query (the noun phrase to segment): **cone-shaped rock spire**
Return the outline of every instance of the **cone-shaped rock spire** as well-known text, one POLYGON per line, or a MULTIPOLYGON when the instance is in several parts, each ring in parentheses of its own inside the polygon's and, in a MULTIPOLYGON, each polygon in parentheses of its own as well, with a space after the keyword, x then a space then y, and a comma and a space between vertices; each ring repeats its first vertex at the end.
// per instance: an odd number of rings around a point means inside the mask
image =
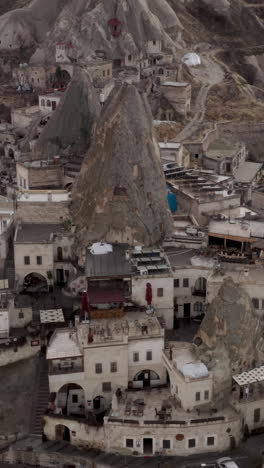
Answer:
POLYGON ((100 110, 99 100, 92 84, 88 73, 80 67, 76 67, 73 77, 59 107, 57 109, 43 131, 36 146, 35 152, 38 157, 50 157, 59 154, 67 148, 70 152, 80 153, 84 153, 88 150, 91 140, 91 135, 95 122, 99 116, 100 110))
POLYGON ((166 185, 161 167, 158 147, 154 137, 152 125, 152 116, 146 99, 137 90, 134 86, 126 84, 113 92, 97 126, 93 143, 85 159, 78 179, 73 192, 72 214, 77 227, 76 231, 80 244, 84 247, 95 241, 121 242, 130 244, 153 245, 157 244, 167 235, 171 232, 172 223, 166 199, 166 185))

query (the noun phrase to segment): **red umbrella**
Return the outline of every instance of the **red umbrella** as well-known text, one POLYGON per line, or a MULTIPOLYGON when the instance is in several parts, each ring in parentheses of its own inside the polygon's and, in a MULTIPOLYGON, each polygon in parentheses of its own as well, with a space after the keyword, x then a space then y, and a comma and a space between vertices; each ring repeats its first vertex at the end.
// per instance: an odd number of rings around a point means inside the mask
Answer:
POLYGON ((151 305, 152 301, 152 287, 150 283, 147 283, 146 286, 146 294, 145 298, 148 305, 151 305))
POLYGON ((87 290, 82 293, 82 314, 86 319, 86 316, 89 316, 89 310, 90 312, 89 306, 89 302, 87 290))

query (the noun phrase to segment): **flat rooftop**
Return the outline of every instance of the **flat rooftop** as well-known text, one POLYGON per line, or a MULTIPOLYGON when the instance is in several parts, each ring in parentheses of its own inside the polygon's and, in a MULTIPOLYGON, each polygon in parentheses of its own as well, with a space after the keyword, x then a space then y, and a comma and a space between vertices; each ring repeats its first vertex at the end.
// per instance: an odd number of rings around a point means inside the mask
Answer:
POLYGON ((40 223, 36 224, 28 223, 23 223, 17 227, 15 239, 15 243, 35 243, 37 244, 51 242, 53 234, 65 232, 62 224, 45 224, 40 223))
POLYGON ((240 148, 240 144, 238 143, 233 144, 226 141, 220 140, 218 140, 210 144, 206 152, 205 151, 205 156, 211 159, 217 160, 221 160, 227 158, 232 158, 236 155, 240 148))
POLYGON ((165 86, 180 87, 186 87, 190 85, 189 83, 185 82, 168 81, 164 81, 166 82, 162 83, 162 87, 163 86, 167 87, 165 86))
POLYGON ((170 425, 176 424, 175 425, 198 424, 204 418, 203 422, 209 425, 211 420, 212 424, 218 421, 230 420, 238 416, 234 409, 229 406, 222 410, 219 408, 216 415, 212 415, 210 411, 214 407, 211 403, 207 405, 201 405, 201 412, 199 417, 197 411, 193 410, 188 413, 179 407, 176 400, 172 399, 169 388, 159 388, 157 387, 147 391, 143 390, 139 390, 124 392, 124 400, 118 404, 118 409, 112 409, 108 417, 108 423, 120 422, 120 419, 125 424, 132 420, 137 421, 141 424, 160 424, 161 422, 156 412, 160 411, 163 405, 170 410, 171 417, 168 420, 170 425), (138 415, 139 400, 143 403, 140 407, 142 408, 142 413, 138 415))
POLYGON ((263 165, 262 163, 258 163, 249 161, 246 161, 239 165, 239 166, 234 172, 234 177, 236 182, 249 184, 250 183, 254 180, 259 171, 262 169, 263 165))
POLYGON ((166 251, 166 254, 170 263, 171 267, 178 268, 180 269, 186 267, 209 268, 213 268, 215 262, 213 257, 205 256, 196 249, 190 249, 176 248, 172 249, 168 248, 166 251))
POLYGON ((86 274, 88 278, 111 277, 123 277, 131 275, 131 266, 129 261, 126 257, 126 253, 128 246, 125 244, 112 244, 112 252, 105 253, 101 254, 92 254, 90 250, 87 248, 86 261, 86 274))
POLYGON ((159 145, 160 149, 178 149, 182 146, 181 143, 171 142, 160 142, 159 145))

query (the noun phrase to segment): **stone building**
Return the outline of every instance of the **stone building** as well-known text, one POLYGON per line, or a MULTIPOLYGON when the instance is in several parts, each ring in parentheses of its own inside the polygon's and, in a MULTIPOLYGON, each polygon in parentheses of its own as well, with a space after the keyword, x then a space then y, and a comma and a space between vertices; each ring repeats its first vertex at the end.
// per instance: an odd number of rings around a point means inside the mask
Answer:
POLYGON ((43 94, 39 94, 39 109, 42 113, 47 114, 54 112, 58 106, 60 102, 63 95, 63 93, 59 91, 51 93, 43 94))
POLYGON ((165 81, 161 86, 161 91, 163 95, 172 106, 176 112, 186 117, 190 111, 191 101, 191 84, 184 82, 169 81, 165 81))
POLYGON ((105 318, 122 317, 126 311, 137 307, 143 310, 151 309, 163 322, 168 329, 173 328, 173 275, 165 252, 161 249, 137 247, 131 248, 124 244, 115 244, 95 243, 87 250, 85 262, 85 277, 82 272, 78 277, 70 278, 69 289, 73 295, 79 294, 86 286, 89 292, 90 313, 92 318, 96 319, 105 318), (150 292, 149 302, 146 299, 146 293, 149 288, 150 292), (108 248, 108 253, 103 251, 108 248))
POLYGON ((166 141, 164 142, 160 142, 159 145, 161 157, 163 164, 168 163, 174 162, 179 166, 189 167, 190 163, 190 155, 188 151, 181 143, 177 143, 172 141, 166 141))
POLYGON ((233 175, 239 166, 245 161, 247 156, 247 152, 246 147, 244 143, 239 143, 235 144, 220 140, 217 140, 209 145, 202 159, 202 163, 205 168, 214 170, 217 174, 224 175, 233 175))
POLYGON ((89 411, 95 411, 98 415, 108 408, 117 389, 153 387, 165 384, 166 380, 166 373, 161 361, 164 338, 164 332, 156 318, 141 319, 139 314, 136 319, 133 315, 129 314, 122 320, 94 321, 90 326, 84 323, 77 324, 77 330, 62 329, 56 331, 48 347, 47 357, 49 364, 49 375, 50 393, 56 393, 55 405, 59 413, 64 413, 64 408, 67 407, 67 415, 85 414, 89 411), (75 384, 75 387, 68 384, 75 384))
POLYGON ((63 185, 64 169, 59 157, 55 157, 49 161, 49 160, 28 159, 25 157, 16 163, 16 171, 17 185, 20 191, 27 190, 60 189, 63 185))
POLYGON ((17 290, 29 291, 34 292, 48 291, 49 287, 55 284, 64 285, 67 281, 73 268, 72 263, 72 246, 73 240, 71 232, 67 231, 66 227, 61 224, 46 224, 18 223, 14 237, 15 282, 17 290))

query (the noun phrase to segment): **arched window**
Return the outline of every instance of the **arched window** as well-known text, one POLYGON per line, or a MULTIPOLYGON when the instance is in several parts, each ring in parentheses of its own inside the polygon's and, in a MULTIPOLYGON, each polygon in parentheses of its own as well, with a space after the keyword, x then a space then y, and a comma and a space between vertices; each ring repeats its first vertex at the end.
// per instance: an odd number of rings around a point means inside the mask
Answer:
POLYGON ((45 107, 45 100, 43 99, 41 99, 41 106, 45 107))
POLYGON ((51 101, 49 100, 48 99, 46 103, 47 107, 51 107, 51 101))

